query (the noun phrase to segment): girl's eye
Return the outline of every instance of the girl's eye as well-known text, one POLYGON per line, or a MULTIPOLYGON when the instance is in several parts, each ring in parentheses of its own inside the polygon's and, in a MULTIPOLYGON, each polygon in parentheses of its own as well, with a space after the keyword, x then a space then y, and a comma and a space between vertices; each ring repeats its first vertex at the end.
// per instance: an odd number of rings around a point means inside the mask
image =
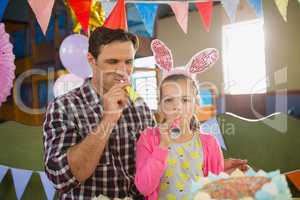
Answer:
POLYGON ((131 60, 129 60, 127 61, 126 62, 127 65, 132 65, 133 63, 133 61, 131 60))
POLYGON ((172 102, 172 98, 168 98, 164 100, 165 103, 169 103, 172 102))
POLYGON ((182 102, 187 103, 192 101, 188 98, 184 98, 183 97, 182 102))

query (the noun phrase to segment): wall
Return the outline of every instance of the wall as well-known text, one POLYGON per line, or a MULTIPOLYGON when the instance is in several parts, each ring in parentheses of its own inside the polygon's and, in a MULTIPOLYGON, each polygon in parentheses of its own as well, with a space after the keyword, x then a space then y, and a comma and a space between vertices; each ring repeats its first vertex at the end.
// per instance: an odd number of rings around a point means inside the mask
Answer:
MULTIPOLYGON (((288 109, 279 109, 287 111, 290 108, 295 106, 295 98, 300 95, 295 95, 300 88, 300 67, 298 66, 300 62, 299 54, 300 50, 300 5, 297 0, 290 0, 288 8, 288 22, 284 22, 274 2, 275 1, 263 1, 264 15, 266 62, 266 68, 268 79, 268 93, 265 97, 258 94, 256 106, 260 105, 256 111, 262 114, 271 113, 275 111, 275 95, 277 91, 284 89, 289 91, 293 90, 293 95, 288 95, 288 109)), ((222 5, 214 6, 211 31, 208 33, 205 32, 198 12, 191 12, 189 15, 188 34, 184 34, 177 23, 175 17, 171 17, 162 19, 157 22, 157 37, 166 43, 173 52, 175 64, 177 66, 186 64, 191 57, 199 50, 209 47, 215 47, 222 51, 222 25, 229 22, 222 5)), ((248 110, 246 116, 251 117, 256 117, 249 113, 251 100, 249 95, 244 96, 239 95, 234 97, 226 95, 225 99, 231 101, 226 103, 226 111, 232 111, 240 114, 244 113, 248 110), (239 108, 235 107, 239 104, 239 108)), ((223 88, 222 59, 216 65, 209 70, 198 77, 200 81, 210 81, 215 84, 220 92, 223 88)), ((255 18, 254 10, 250 7, 246 0, 241 0, 237 14, 237 21, 249 20, 255 18)))
MULTIPOLYGON (((298 77, 300 74, 300 66, 299 68, 300 59, 299 54, 300 56, 300 26, 299 22, 300 18, 300 4, 295 0, 290 0, 288 8, 288 21, 285 23, 277 10, 276 5, 271 1, 264 1, 265 21, 266 54, 267 73, 271 76, 270 80, 270 84, 269 91, 277 90, 282 88, 286 88, 289 90, 300 90, 300 80, 298 77), (274 73, 287 66, 287 83, 280 84, 276 84, 274 80, 274 73)), ((278 75, 280 80, 280 76, 284 76, 284 71, 282 71, 282 75, 278 75)))
MULTIPOLYGON (((300 89, 300 79, 296 77, 300 74, 300 67, 298 67, 300 60, 299 56, 300 48, 300 26, 299 22, 300 18, 300 4, 295 0, 290 0, 288 10, 288 22, 286 23, 280 15, 274 1, 263 1, 265 24, 266 56, 266 62, 267 72, 270 77, 270 83, 268 91, 272 91, 282 88, 282 86, 275 84, 273 73, 287 66, 287 84, 284 86, 289 90, 296 90, 300 89)), ((162 19, 157 22, 157 37, 166 43, 173 52, 175 64, 176 66, 186 64, 191 56, 198 51, 207 47, 214 47, 220 50, 222 49, 222 24, 228 23, 222 5, 218 5, 214 6, 212 23, 212 27, 209 33, 205 32, 198 12, 191 12, 189 15, 188 34, 184 34, 177 23, 175 17, 171 17, 162 19)), ((217 65, 199 77, 202 80, 214 80, 219 87, 223 81, 222 72, 222 61, 219 61, 217 65)), ((241 1, 237 15, 237 20, 240 21, 254 18, 254 13, 252 8, 248 5, 246 1, 241 1)))
MULTIPOLYGON (((221 50, 221 43, 222 43, 220 35, 222 26, 221 25, 221 19, 220 15, 222 7, 218 6, 214 8, 211 30, 208 34, 204 29, 200 16, 197 12, 190 12, 189 16, 188 29, 188 34, 185 34, 179 26, 175 18, 176 17, 170 17, 159 20, 156 27, 157 31, 157 38, 162 40, 172 51, 175 66, 179 66, 187 64, 189 60, 194 54, 203 49, 209 47, 214 47, 221 50)), ((199 78, 203 81, 211 81, 215 84, 220 88, 223 81, 222 74, 222 61, 220 60, 214 67, 207 71, 202 74, 199 78)))

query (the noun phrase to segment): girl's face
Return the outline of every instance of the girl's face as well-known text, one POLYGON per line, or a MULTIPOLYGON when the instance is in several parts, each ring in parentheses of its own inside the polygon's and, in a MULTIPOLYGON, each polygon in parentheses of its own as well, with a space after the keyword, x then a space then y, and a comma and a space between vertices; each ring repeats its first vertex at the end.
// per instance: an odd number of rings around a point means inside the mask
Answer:
POLYGON ((180 79, 182 80, 172 81, 168 81, 164 82, 161 86, 161 99, 159 107, 163 115, 167 120, 170 119, 174 119, 178 117, 183 117, 183 119, 187 119, 190 123, 190 121, 195 111, 196 107, 196 93, 195 89, 191 80, 187 79, 180 79))

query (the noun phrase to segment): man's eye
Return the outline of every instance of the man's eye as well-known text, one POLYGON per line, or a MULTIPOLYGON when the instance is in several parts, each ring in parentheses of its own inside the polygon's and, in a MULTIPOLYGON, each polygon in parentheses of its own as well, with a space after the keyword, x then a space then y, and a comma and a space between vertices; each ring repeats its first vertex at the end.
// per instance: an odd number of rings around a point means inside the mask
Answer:
POLYGON ((107 63, 112 64, 117 64, 119 62, 116 60, 108 60, 107 63))

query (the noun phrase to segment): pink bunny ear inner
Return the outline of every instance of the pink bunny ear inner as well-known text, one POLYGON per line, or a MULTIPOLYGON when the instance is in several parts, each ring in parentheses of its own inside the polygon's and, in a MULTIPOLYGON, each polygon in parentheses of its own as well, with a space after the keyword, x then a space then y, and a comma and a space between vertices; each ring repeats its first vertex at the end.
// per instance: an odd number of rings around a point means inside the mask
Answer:
POLYGON ((191 60, 188 65, 189 71, 191 73, 201 73, 208 69, 208 68, 212 66, 218 61, 219 57, 219 53, 217 49, 212 48, 208 48, 206 49, 201 51, 196 54, 191 60))
POLYGON ((153 39, 151 43, 151 47, 156 63, 162 70, 166 71, 170 71, 173 67, 173 60, 171 50, 161 41, 157 39, 153 39))

